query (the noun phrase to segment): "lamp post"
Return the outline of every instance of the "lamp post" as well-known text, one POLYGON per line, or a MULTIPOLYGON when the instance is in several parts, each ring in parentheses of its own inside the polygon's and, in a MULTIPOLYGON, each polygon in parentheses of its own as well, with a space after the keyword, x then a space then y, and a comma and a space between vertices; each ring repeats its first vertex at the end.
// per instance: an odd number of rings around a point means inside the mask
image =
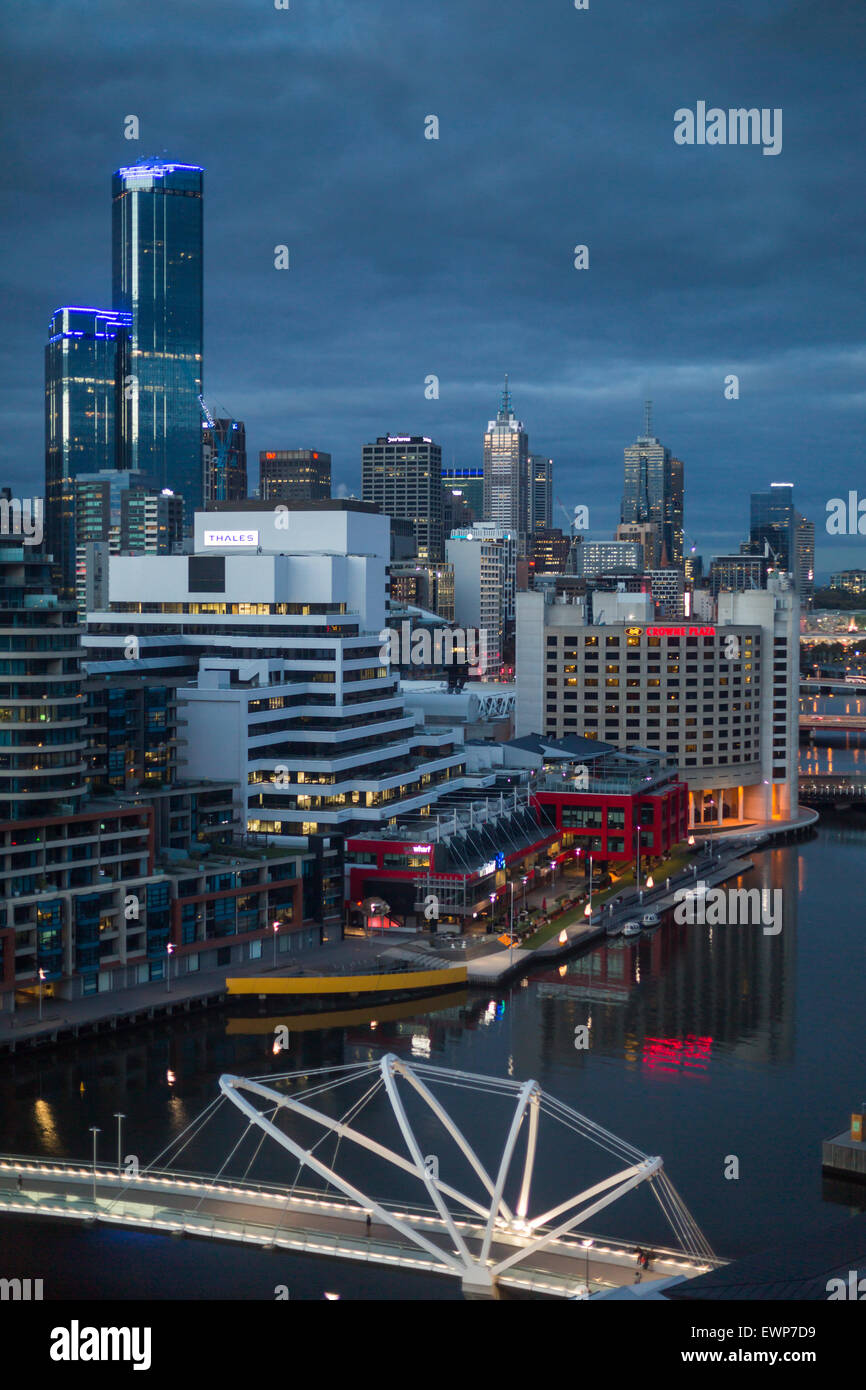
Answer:
POLYGON ((273 956, 273 960, 274 968, 276 968, 277 962, 277 940, 280 924, 278 920, 276 920, 272 923, 273 931, 273 945, 274 949, 273 956))
POLYGON ((173 943, 169 942, 166 947, 167 957, 167 992, 170 992, 171 985, 170 972, 171 957, 175 948, 173 943))
POLYGON ((509 933, 509 949, 510 953, 509 960, 509 965, 513 965, 513 921, 514 899, 514 883, 512 879, 509 884, 510 890, 510 910, 509 933))
POLYGON ((496 893, 489 894, 489 900, 491 904, 491 920, 490 927, 492 931, 495 927, 495 911, 496 893))
POLYGON ((122 1121, 125 1117, 124 1112, 114 1112, 114 1116, 118 1122, 118 1160, 118 1173, 122 1172, 122 1146, 121 1135, 122 1121))
POLYGON ((93 1199, 94 1207, 96 1204, 96 1171, 97 1149, 97 1136, 101 1131, 99 1127, 91 1126, 90 1131, 93 1135, 93 1199))
POLYGON ((39 984, 38 991, 38 1019, 42 1022, 43 1012, 43 991, 42 987, 46 974, 44 968, 39 968, 38 973, 39 984))

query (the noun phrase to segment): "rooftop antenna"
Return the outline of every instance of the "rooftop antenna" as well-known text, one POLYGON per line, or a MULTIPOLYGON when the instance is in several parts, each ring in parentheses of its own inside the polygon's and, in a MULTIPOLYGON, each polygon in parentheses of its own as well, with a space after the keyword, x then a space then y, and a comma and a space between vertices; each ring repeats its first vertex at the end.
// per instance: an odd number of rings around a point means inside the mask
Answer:
POLYGON ((648 399, 645 403, 645 438, 652 438, 652 401, 648 399))
POLYGON ((511 415, 511 398, 508 386, 508 375, 506 372, 504 382, 504 388, 501 394, 501 398, 500 415, 511 415))

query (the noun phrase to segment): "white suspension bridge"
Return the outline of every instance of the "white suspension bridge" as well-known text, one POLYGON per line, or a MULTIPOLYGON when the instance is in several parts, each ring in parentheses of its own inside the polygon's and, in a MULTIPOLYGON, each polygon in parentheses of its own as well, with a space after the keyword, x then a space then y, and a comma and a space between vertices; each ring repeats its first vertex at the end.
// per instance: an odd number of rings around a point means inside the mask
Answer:
POLYGON ((218 1095, 148 1167, 137 1171, 39 1159, 0 1155, 0 1212, 95 1221, 387 1265, 457 1277, 467 1295, 495 1297, 502 1288, 564 1297, 588 1297, 641 1279, 660 1287, 721 1265, 664 1171, 661 1157, 648 1156, 542 1090, 536 1081, 519 1082, 411 1062, 388 1053, 380 1061, 252 1078, 222 1075, 218 1095), (633 1243, 589 1234, 587 1225, 598 1213, 644 1184, 654 1193, 676 1243, 637 1251, 633 1243), (554 1201, 535 1201, 537 1159, 555 1156, 554 1169, 574 1172, 567 1146, 582 1139, 614 1161, 616 1171, 554 1201), (215 1175, 186 1171, 176 1166, 185 1150, 204 1141, 204 1131, 227 1106, 246 1122, 215 1175), (445 1087, 471 1094, 470 1112, 487 1148, 492 1144, 497 1110, 505 1106, 497 1161, 488 1168, 436 1093, 445 1087), (252 1181, 250 1173, 268 1139, 298 1168, 292 1184, 252 1181), (424 1203, 392 1196, 396 1188, 419 1193, 424 1203), (227 1176, 228 1167, 246 1158, 241 1176, 227 1176), (394 1149, 383 1132, 390 1128, 403 1145, 394 1149), (298 1186, 304 1171, 322 1186, 298 1186), (336 1140, 332 1159, 324 1154, 330 1139, 336 1140))

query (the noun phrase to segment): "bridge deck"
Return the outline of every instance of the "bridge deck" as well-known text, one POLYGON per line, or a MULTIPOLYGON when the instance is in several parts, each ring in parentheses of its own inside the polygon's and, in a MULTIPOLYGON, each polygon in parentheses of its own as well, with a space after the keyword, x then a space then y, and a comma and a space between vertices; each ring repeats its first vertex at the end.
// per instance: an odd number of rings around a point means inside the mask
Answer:
MULTIPOLYGON (((374 1221, 367 1236, 365 1213, 338 1194, 325 1196, 310 1189, 266 1188, 193 1174, 147 1173, 133 1179, 109 1169, 96 1169, 96 1204, 94 1200, 93 1169, 69 1163, 47 1163, 8 1156, 0 1160, 0 1212, 126 1225, 156 1231, 226 1240, 356 1261, 397 1265, 406 1269, 444 1274, 444 1268, 393 1230, 374 1221), (18 1189, 18 1174, 24 1177, 24 1189, 18 1189)), ((592 1293, 634 1282, 636 1267, 632 1246, 594 1236, 590 1257, 581 1242, 588 1234, 576 1232, 535 1253, 531 1265, 512 1268, 500 1277, 502 1286, 565 1298, 587 1284, 592 1293)), ((677 1251, 656 1247, 651 1269, 643 1272, 643 1282, 696 1274, 725 1261, 697 1261, 677 1251)), ((419 1208, 389 1204, 407 1223, 420 1225, 429 1239, 447 1249, 447 1233, 437 1213, 419 1208)), ((504 1230, 493 1239, 491 1264, 522 1245, 520 1237, 504 1230)), ((458 1224, 469 1248, 479 1249, 484 1229, 479 1222, 462 1221, 458 1224)))

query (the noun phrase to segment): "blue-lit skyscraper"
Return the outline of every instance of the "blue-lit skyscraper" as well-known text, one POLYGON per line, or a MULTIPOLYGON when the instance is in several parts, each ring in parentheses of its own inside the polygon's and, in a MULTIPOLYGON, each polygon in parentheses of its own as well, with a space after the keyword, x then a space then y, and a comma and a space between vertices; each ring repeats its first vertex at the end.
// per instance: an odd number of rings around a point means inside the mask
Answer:
POLYGON ((198 398, 202 392, 203 276, 202 168, 155 159, 117 170, 113 177, 112 300, 115 308, 131 314, 129 358, 122 397, 123 467, 143 470, 185 498, 189 517, 202 503, 202 424, 198 398))
POLYGON ((70 306, 58 308, 51 317, 45 356, 46 449, 45 513, 46 549, 54 558, 57 579, 65 595, 73 593, 75 552, 74 529, 74 480, 79 474, 116 468, 123 449, 116 426, 122 383, 126 373, 131 316, 103 309, 70 306))

